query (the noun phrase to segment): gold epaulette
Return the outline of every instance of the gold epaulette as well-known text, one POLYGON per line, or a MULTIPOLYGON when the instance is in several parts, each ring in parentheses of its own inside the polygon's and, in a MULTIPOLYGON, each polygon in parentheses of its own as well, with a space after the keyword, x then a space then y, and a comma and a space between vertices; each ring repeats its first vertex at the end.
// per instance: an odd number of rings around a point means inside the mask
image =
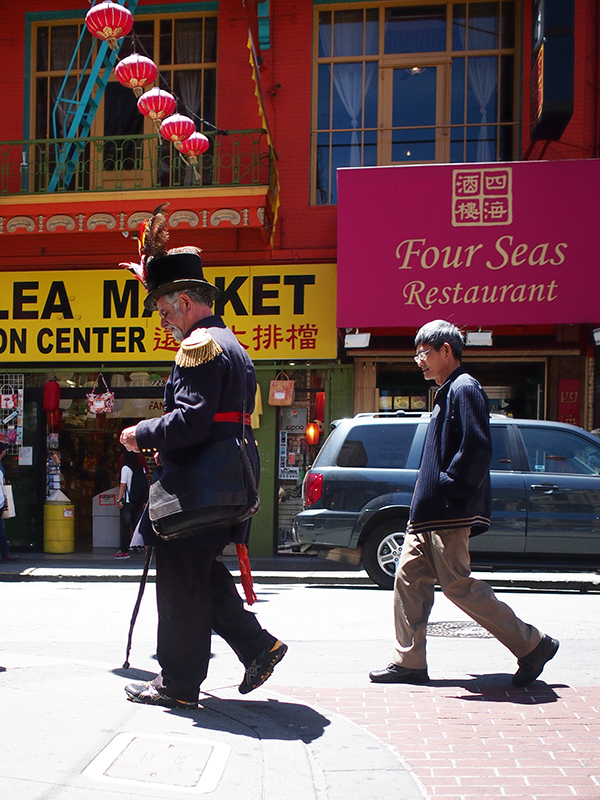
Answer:
POLYGON ((190 335, 181 342, 180 348, 175 357, 175 363, 181 367, 194 367, 211 361, 223 352, 221 346, 216 342, 206 328, 199 328, 192 331, 190 335))

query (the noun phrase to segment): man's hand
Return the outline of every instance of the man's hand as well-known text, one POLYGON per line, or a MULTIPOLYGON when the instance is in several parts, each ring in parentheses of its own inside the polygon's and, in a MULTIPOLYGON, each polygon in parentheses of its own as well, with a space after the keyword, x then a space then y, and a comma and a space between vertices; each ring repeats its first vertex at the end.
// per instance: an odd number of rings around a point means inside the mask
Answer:
POLYGON ((132 451, 137 453, 141 452, 136 440, 136 426, 131 426, 122 430, 120 437, 120 442, 128 451, 132 451))

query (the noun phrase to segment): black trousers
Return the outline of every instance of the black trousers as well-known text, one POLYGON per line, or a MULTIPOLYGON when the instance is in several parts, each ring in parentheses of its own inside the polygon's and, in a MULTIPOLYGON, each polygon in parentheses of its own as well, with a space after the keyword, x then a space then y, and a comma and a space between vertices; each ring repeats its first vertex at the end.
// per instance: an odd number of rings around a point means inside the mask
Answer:
POLYGON ((120 552, 129 552, 131 539, 136 526, 143 512, 145 503, 125 503, 120 510, 120 552))
POLYGON ((159 621, 157 655, 162 672, 155 681, 155 685, 178 699, 192 701, 198 698, 199 688, 208 671, 212 629, 221 636, 233 649, 246 667, 264 649, 271 644, 273 637, 261 627, 253 612, 246 610, 231 575, 223 563, 217 560, 224 546, 207 548, 199 538, 183 540, 156 547, 156 584, 159 621))

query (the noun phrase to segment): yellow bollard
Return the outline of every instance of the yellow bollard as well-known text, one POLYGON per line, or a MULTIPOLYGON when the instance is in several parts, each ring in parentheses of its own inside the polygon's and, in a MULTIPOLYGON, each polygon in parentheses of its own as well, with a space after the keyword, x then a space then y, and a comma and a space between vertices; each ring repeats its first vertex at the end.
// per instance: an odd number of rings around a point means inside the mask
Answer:
POLYGON ((74 552, 74 505, 62 504, 46 503, 44 506, 44 553, 70 553, 74 552))

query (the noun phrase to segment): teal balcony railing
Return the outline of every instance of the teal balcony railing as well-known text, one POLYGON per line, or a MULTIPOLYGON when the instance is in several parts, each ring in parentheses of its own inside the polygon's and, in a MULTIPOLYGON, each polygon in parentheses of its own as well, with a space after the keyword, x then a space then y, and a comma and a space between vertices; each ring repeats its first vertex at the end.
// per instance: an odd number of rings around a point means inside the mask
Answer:
POLYGON ((137 191, 148 189, 260 186, 272 186, 274 178, 273 157, 265 130, 242 130, 223 133, 206 133, 211 147, 193 164, 172 145, 156 135, 86 137, 78 139, 49 139, 0 142, 0 196, 15 195, 40 195, 48 192, 52 181, 55 193, 83 193, 105 191, 137 191), (79 156, 66 164, 58 157, 64 143, 75 143, 79 156))

